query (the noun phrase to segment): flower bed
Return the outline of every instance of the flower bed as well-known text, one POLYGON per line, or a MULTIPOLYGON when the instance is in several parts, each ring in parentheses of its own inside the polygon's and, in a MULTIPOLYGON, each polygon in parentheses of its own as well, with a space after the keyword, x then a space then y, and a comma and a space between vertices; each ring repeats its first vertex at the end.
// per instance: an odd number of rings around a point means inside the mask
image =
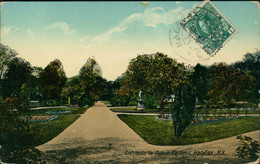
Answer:
POLYGON ((161 113, 157 116, 153 118, 155 119, 165 121, 172 121, 172 115, 171 114, 161 113))
POLYGON ((50 121, 57 118, 59 116, 57 115, 47 115, 43 116, 33 116, 25 117, 27 121, 32 122, 45 122, 50 121))
MULTIPOLYGON (((197 117, 197 118, 195 117, 191 122, 191 124, 202 124, 212 122, 216 122, 226 120, 230 120, 235 119, 241 117, 247 117, 245 116, 240 116, 230 115, 232 116, 228 116, 212 117, 197 117)), ((159 115, 154 117, 155 120, 169 121, 173 122, 172 115, 170 114, 159 114, 159 115)))
POLYGON ((51 111, 45 113, 47 114, 61 114, 70 113, 71 111, 72 110, 68 110, 64 111, 51 111))
POLYGON ((72 105, 68 105, 67 107, 79 107, 78 104, 73 104, 75 105, 70 104, 72 105))
POLYGON ((239 117, 243 117, 241 116, 222 116, 224 117, 219 117, 215 118, 211 117, 199 118, 196 119, 196 118, 190 122, 192 123, 190 124, 202 124, 212 122, 216 122, 220 121, 229 120, 235 119, 239 117))

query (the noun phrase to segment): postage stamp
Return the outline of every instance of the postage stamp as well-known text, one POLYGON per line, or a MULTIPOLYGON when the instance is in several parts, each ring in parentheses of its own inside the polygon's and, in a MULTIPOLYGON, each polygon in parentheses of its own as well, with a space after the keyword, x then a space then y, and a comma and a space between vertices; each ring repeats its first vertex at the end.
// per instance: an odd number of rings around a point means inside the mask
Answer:
POLYGON ((238 30, 214 5, 214 4, 209 1, 204 1, 197 7, 180 23, 183 28, 201 45, 203 50, 211 56, 214 56, 238 31, 238 30))

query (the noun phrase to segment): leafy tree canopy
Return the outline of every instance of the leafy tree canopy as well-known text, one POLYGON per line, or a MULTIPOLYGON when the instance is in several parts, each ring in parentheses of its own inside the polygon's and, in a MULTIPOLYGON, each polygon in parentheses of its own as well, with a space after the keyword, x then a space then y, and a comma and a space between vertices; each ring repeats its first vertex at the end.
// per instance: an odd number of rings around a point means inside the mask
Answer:
POLYGON ((12 59, 18 55, 18 53, 14 50, 5 45, 4 46, 1 42, 0 44, 0 79, 3 79, 3 76, 5 72, 6 72, 8 68, 8 64, 12 61, 12 59))
POLYGON ((79 71, 79 75, 69 79, 69 95, 71 98, 72 103, 75 103, 81 105, 93 105, 95 101, 96 100, 97 100, 102 93, 102 92, 105 88, 106 82, 106 80, 102 78, 102 71, 100 67, 94 58, 89 58, 79 71))
POLYGON ((8 70, 6 74, 5 72, 3 83, 3 94, 4 98, 12 96, 18 97, 23 85, 28 82, 29 77, 30 78, 32 70, 30 63, 21 58, 15 58, 9 63, 8 64, 8 70))
POLYGON ((146 55, 138 55, 136 58, 132 59, 130 63, 126 72, 126 84, 130 87, 135 90, 141 90, 153 93, 157 99, 160 105, 161 110, 163 107, 165 98, 181 83, 183 83, 185 80, 186 69, 184 65, 179 63, 175 60, 162 53, 157 52, 157 53, 149 55, 145 54, 146 55))
POLYGON ((224 106, 230 105, 229 104, 234 101, 242 99, 249 92, 250 88, 254 87, 255 78, 249 74, 249 72, 242 70, 235 69, 224 63, 219 63, 212 66, 215 67, 214 75, 214 79, 211 81, 210 85, 210 89, 208 93, 208 96, 210 96, 210 102, 218 102, 224 106))
POLYGON ((40 90, 45 100, 46 99, 55 99, 59 98, 63 87, 65 86, 66 82, 66 75, 63 68, 62 64, 60 60, 56 59, 48 64, 44 69, 40 76, 40 80, 41 88, 40 90))

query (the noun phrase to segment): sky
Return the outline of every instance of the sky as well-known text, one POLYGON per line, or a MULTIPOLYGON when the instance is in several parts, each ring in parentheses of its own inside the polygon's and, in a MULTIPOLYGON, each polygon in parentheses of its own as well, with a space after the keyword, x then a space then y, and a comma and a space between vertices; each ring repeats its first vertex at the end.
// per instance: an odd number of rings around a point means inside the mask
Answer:
POLYGON ((211 57, 201 49, 201 46, 190 37, 186 31, 180 28, 179 22, 185 18, 193 9, 201 3, 197 1, 181 2, 176 1, 164 2, 158 2, 154 1, 150 2, 79 2, 32 2, 1 2, 0 12, 1 14, 1 43, 10 47, 18 52, 19 56, 30 62, 32 66, 40 66, 44 68, 53 60, 58 59, 62 62, 67 77, 71 77, 77 75, 80 69, 85 63, 89 57, 94 57, 102 69, 103 77, 109 80, 114 80, 124 72, 125 72, 130 61, 138 55, 160 52, 164 53, 182 63, 193 65, 200 63, 206 65, 210 65, 216 62, 221 62, 232 63, 243 59, 243 55, 249 52, 254 52, 260 48, 260 9, 259 4, 250 2, 242 1, 236 2, 232 1, 226 2, 214 1, 212 2, 231 23, 240 31, 228 41, 219 51, 215 56, 211 57))

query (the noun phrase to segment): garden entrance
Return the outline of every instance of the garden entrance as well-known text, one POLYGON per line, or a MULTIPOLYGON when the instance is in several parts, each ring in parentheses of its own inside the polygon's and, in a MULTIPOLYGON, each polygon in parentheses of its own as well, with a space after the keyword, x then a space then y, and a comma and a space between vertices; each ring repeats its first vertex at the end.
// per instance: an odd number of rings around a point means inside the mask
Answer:
MULTIPOLYGON (((149 144, 146 142, 122 121, 117 116, 117 114, 112 112, 103 103, 99 102, 87 110, 81 117, 55 138, 48 142, 38 147, 38 148, 44 152, 44 159, 48 160, 50 163, 63 162, 73 163, 96 162, 94 161, 103 162, 149 162, 157 163, 166 162, 190 162, 188 161, 206 162, 210 163, 218 161, 225 162, 236 162, 240 161, 235 154, 235 150, 239 144, 236 138, 236 136, 228 138, 205 143, 180 146, 157 146, 149 144), (219 155, 198 155, 206 150, 209 152, 219 153, 219 155)), ((259 141, 259 130, 245 134, 259 141)))

